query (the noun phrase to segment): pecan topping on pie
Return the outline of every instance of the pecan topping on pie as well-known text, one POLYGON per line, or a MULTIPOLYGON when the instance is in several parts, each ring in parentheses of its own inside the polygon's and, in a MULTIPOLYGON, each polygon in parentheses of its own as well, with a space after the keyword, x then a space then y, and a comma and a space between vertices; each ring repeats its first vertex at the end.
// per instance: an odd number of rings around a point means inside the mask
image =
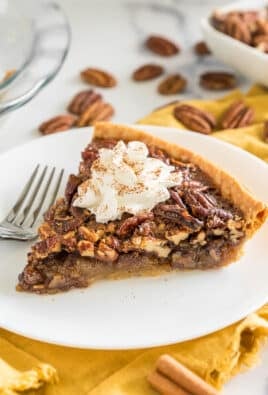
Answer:
POLYGON ((28 263, 19 277, 18 290, 40 293, 53 293, 75 288, 86 287, 98 279, 124 277, 134 275, 152 275, 179 269, 207 269, 224 265, 238 258, 242 245, 264 221, 267 215, 267 208, 251 196, 231 177, 202 158, 178 146, 170 144, 140 131, 117 125, 101 123, 96 126, 93 139, 83 153, 78 175, 71 175, 66 186, 65 197, 57 201, 45 215, 45 219, 39 230, 40 240, 33 245, 28 257, 28 263), (127 186, 127 192, 121 193, 121 186, 127 186), (139 192, 134 188, 139 183, 139 192))

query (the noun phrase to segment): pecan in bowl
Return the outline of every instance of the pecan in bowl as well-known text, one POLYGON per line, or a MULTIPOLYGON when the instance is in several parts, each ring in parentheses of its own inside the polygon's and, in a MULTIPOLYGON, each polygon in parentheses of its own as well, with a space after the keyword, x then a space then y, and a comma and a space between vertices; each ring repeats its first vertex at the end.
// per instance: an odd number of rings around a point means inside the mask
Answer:
POLYGON ((268 35, 268 15, 267 10, 263 9, 264 10, 238 10, 232 11, 225 13, 217 11, 218 12, 214 12, 210 19, 212 24, 216 29, 229 36, 243 43, 257 48, 262 50, 262 46, 259 47, 260 42, 258 38, 256 40, 256 37, 260 36, 264 37, 268 35))

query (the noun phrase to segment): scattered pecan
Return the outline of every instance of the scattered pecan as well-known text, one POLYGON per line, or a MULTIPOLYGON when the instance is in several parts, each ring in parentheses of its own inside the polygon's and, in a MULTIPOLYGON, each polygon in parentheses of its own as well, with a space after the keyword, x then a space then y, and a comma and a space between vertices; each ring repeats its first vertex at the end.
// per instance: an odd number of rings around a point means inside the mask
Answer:
POLYGON ((195 53, 199 56, 204 56, 212 54, 207 46, 207 45, 204 41, 200 41, 195 44, 194 49, 195 53))
POLYGON ((161 66, 156 64, 147 64, 145 65, 144 65, 135 70, 132 75, 133 80, 138 81, 144 81, 153 79, 163 74, 164 70, 165 69, 161 66))
POLYGON ((68 111, 72 113, 77 115, 81 115, 91 104, 102 99, 102 95, 97 93, 92 90, 86 90, 80 92, 74 96, 74 97, 68 106, 68 111))
POLYGON ((164 56, 171 56, 176 54, 179 53, 180 49, 178 45, 168 39, 161 36, 157 36, 153 35, 149 36, 145 42, 146 47, 150 49, 153 52, 159 55, 164 56))
POLYGON ((78 120, 76 125, 79 127, 88 126, 94 125, 96 122, 101 121, 106 121, 110 120, 114 113, 114 109, 111 104, 100 101, 96 101, 90 105, 80 116, 78 120))
POLYGON ((42 123, 39 127, 39 131, 44 135, 52 134, 70 129, 75 124, 76 118, 72 115, 67 114, 63 114, 52 118, 47 121, 42 123))
POLYGON ((225 30, 226 34, 227 34, 236 39, 247 44, 250 44, 251 40, 251 33, 249 28, 246 22, 241 18, 237 15, 233 15, 231 16, 226 18, 225 30))
POLYGON ((184 91, 186 87, 187 83, 186 79, 184 78, 179 74, 175 74, 167 77, 158 85, 158 92, 163 95, 168 95, 177 94, 184 91))
POLYGON ((183 104, 185 105, 180 105, 174 108, 173 114, 176 119, 183 123, 186 127, 190 129, 204 134, 208 134, 212 132, 214 127, 215 127, 216 121, 213 115, 208 112, 189 105, 183 104))
POLYGON ((268 122, 267 120, 264 124, 263 137, 264 142, 268 143, 268 122))
POLYGON ((235 75, 225 72, 207 72, 200 75, 200 85, 204 88, 208 90, 215 90, 232 89, 237 86, 237 81, 235 75))
POLYGON ((162 203, 164 204, 158 204, 154 210, 156 216, 160 217, 166 220, 177 224, 195 231, 200 229, 203 223, 203 222, 198 219, 193 217, 187 210, 181 208, 180 205, 176 204, 168 204, 162 203))
POLYGON ((122 222, 117 231, 117 233, 120 237, 124 237, 134 230, 136 227, 142 223, 147 220, 151 220, 155 217, 154 216, 153 212, 146 212, 128 218, 122 222))
POLYGON ((243 102, 239 100, 231 104, 231 105, 224 114, 221 120, 221 125, 222 129, 231 129, 243 127, 250 125, 252 123, 254 116, 254 110, 251 108, 246 106, 243 102))
POLYGON ((106 71, 100 69, 92 68, 88 68, 86 69, 80 73, 82 80, 89 84, 100 87, 107 88, 116 86, 117 82, 114 76, 110 73, 106 71))

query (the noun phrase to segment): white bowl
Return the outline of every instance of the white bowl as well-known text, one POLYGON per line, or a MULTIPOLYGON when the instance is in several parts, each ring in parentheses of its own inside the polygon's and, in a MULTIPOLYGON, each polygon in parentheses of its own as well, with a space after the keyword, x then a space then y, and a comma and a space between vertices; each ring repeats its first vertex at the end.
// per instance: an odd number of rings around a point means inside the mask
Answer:
MULTIPOLYGON (((221 61, 227 65, 232 67, 242 74, 256 82, 260 83, 268 87, 268 54, 263 53, 258 50, 216 30, 211 24, 210 15, 206 18, 202 19, 201 26, 205 41, 213 54, 221 61)), ((263 0, 244 0, 242 1, 236 2, 224 7, 216 8, 221 12, 226 12, 234 10, 264 9, 267 5, 267 1, 263 0)))

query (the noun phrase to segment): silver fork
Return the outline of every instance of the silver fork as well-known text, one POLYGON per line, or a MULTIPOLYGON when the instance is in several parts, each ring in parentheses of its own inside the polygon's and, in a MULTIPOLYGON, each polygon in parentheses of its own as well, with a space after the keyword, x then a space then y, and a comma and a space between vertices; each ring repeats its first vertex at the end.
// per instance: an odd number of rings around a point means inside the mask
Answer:
POLYGON ((56 199, 63 176, 64 170, 60 171, 59 175, 55 176, 56 169, 54 166, 48 175, 48 166, 46 166, 42 169, 40 169, 40 165, 38 164, 28 180, 15 204, 4 219, 0 224, 0 238, 7 238, 19 240, 29 240, 34 239, 37 235, 37 231, 35 227, 40 213, 45 202, 48 198, 48 203, 46 204, 46 208, 50 207, 56 199), (54 186, 52 187, 53 182, 54 186))

